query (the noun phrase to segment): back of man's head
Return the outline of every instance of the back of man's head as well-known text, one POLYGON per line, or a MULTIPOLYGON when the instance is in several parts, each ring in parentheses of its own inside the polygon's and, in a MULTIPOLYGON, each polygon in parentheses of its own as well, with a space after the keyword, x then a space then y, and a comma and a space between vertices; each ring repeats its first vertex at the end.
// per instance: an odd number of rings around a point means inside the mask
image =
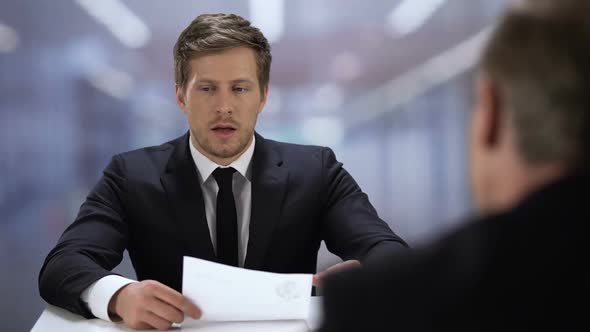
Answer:
POLYGON ((515 3, 502 18, 492 36, 483 54, 481 68, 484 74, 496 83, 503 104, 502 109, 508 112, 515 129, 518 150, 524 160, 531 165, 554 163, 561 163, 573 168, 581 168, 588 169, 590 145, 590 20, 590 0, 523 0, 515 3))

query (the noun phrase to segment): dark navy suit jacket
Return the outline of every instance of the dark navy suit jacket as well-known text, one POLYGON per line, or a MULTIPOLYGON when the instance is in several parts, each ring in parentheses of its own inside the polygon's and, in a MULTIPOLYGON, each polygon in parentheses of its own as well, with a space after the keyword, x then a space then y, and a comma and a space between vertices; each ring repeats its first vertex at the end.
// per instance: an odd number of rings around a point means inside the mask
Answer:
MULTIPOLYGON (((182 260, 185 255, 215 261, 216 257, 210 237, 197 171, 189 150, 189 133, 179 138, 159 146, 140 149, 114 156, 97 184, 82 205, 76 220, 67 228, 54 249, 48 254, 39 276, 40 293, 47 302, 88 317, 93 316, 80 300, 81 293, 92 283, 109 274, 121 262, 123 253, 127 248, 138 280, 153 279, 180 291, 182 283, 182 260)), ((357 259, 364 260, 404 248, 406 245, 377 214, 367 197, 329 148, 282 143, 265 139, 256 133, 256 143, 252 163, 252 197, 251 216, 245 268, 282 273, 315 273, 318 250, 323 239, 329 250, 343 259, 357 259)))
POLYGON ((565 177, 550 184, 531 194, 511 210, 473 220, 429 245, 415 249, 403 255, 396 254, 359 269, 347 271, 329 276, 323 285, 325 314, 321 332, 348 331, 590 331, 587 302, 590 294, 588 235, 590 231, 590 175, 578 174, 565 177))

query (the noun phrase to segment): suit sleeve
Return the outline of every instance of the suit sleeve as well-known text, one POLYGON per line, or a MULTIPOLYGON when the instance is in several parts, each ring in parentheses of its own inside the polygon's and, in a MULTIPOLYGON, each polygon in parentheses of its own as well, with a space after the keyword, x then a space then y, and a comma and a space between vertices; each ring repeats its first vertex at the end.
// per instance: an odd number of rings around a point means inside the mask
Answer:
POLYGON ((89 318, 93 316, 81 299, 81 295, 84 290, 96 281, 108 275, 115 274, 110 271, 120 263, 127 244, 128 232, 124 208, 126 185, 124 162, 120 156, 115 156, 104 170, 103 175, 81 206, 77 218, 64 232, 56 245, 47 256, 39 274, 39 286, 41 297, 49 303, 66 309, 89 318))
POLYGON ((368 200, 368 196, 363 192, 349 173, 342 167, 342 163, 338 162, 332 150, 325 147, 322 151, 323 174, 322 179, 322 196, 325 200, 325 214, 323 219, 322 230, 324 240, 329 251, 337 255, 344 260, 357 259, 365 262, 377 260, 381 257, 406 248, 407 244, 391 230, 387 223, 380 219, 375 209, 368 200))

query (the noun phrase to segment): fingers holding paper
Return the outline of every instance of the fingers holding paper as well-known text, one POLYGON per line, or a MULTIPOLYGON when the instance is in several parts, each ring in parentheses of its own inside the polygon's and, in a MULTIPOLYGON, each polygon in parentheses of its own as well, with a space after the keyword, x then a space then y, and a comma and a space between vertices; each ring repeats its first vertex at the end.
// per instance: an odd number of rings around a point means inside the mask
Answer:
POLYGON ((184 319, 185 314, 195 319, 199 319, 201 315, 201 310, 187 298, 180 293, 169 287, 156 281, 150 280, 146 280, 140 282, 128 284, 119 290, 112 298, 109 304, 109 313, 118 315, 125 323, 128 326, 135 329, 146 329, 155 328, 161 330, 169 329, 173 323, 181 323, 184 319))
POLYGON ((327 275, 348 269, 353 268, 360 267, 361 263, 357 260, 348 260, 334 265, 325 270, 314 275, 312 282, 313 286, 320 286, 323 280, 327 275))

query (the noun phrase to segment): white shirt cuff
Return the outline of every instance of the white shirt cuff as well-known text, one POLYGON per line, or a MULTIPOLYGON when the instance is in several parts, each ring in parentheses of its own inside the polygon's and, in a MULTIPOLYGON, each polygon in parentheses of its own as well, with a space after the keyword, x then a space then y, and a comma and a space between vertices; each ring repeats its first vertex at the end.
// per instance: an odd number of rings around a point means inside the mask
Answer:
POLYGON ((81 295, 81 300, 87 304, 89 309, 93 315, 107 321, 112 321, 112 320, 108 313, 108 305, 113 295, 124 286, 130 283, 136 282, 137 281, 116 275, 108 275, 98 280, 89 286, 81 295))

